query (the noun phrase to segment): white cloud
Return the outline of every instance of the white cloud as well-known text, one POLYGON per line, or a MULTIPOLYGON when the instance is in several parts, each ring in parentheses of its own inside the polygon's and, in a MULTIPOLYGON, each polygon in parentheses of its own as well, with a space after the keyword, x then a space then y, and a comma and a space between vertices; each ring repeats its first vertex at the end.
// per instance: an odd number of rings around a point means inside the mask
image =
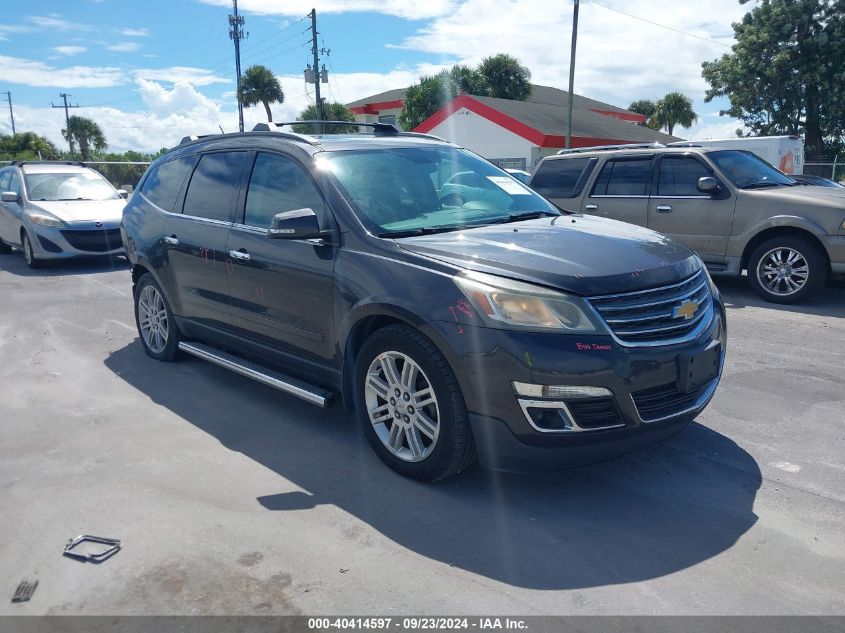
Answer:
POLYGON ((0 68, 4 68, 3 77, 6 82, 37 87, 86 88, 112 87, 124 83, 124 70, 112 67, 102 67, 74 66, 62 68, 56 68, 42 62, 0 55, 0 68))
POLYGON ((68 31, 72 30, 89 31, 94 28, 89 25, 68 21, 62 18, 59 14, 52 13, 46 16, 30 16, 26 19, 40 28, 49 30, 68 31))
POLYGON ((138 69, 134 71, 134 75, 138 78, 147 80, 168 82, 176 84, 184 83, 191 84, 195 86, 203 86, 218 83, 234 83, 234 81, 217 75, 212 71, 200 68, 176 66, 152 69, 138 69))
POLYGON ((106 48, 111 51, 120 52, 136 52, 139 48, 139 44, 136 42, 123 42, 118 44, 108 45, 106 48))
MULTIPOLYGON (((416 20, 448 15, 454 8, 457 0, 401 0, 393 2, 385 2, 381 0, 325 0, 317 4, 319 13, 374 12, 416 20)), ((238 7, 243 12, 250 12, 263 15, 276 14, 296 17, 305 16, 315 4, 312 0, 241 0, 238 7)), ((206 4, 231 8, 231 2, 227 0, 198 0, 206 4)))
POLYGON ((145 28, 125 28, 120 30, 121 34, 128 37, 148 37, 150 34, 149 29, 145 28))
POLYGON ((65 46, 61 46, 53 47, 52 50, 61 55, 70 56, 82 53, 88 50, 86 47, 80 46, 67 45, 65 46))
POLYGON ((727 122, 711 123, 706 122, 695 125, 682 136, 690 140, 703 140, 718 139, 735 138, 737 129, 747 130, 741 121, 731 119, 727 122))
POLYGON ((8 36, 12 34, 18 34, 30 32, 34 29, 33 28, 25 25, 0 24, 0 41, 8 41, 9 37, 8 36))

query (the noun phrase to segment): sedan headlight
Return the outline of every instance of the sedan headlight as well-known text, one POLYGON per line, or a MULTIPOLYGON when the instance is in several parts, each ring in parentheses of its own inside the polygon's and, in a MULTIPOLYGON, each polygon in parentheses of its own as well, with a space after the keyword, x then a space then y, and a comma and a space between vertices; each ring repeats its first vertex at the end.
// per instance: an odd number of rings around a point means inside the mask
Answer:
POLYGON ((528 329, 549 330, 577 333, 599 333, 605 330, 591 317, 583 299, 537 286, 481 273, 470 272, 465 276, 457 276, 452 278, 489 326, 498 327, 505 325, 528 329))
POLYGON ((64 226, 64 222, 51 214, 41 211, 29 211, 28 215, 31 221, 36 224, 52 227, 59 227, 64 226))

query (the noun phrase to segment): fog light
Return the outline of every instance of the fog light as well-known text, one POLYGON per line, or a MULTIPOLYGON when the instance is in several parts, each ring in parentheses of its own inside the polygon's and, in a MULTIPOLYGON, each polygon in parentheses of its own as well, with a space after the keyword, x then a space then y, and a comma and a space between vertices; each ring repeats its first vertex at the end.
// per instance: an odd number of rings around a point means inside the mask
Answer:
POLYGON ((580 386, 558 385, 542 385, 525 383, 513 381, 512 384, 514 391, 518 396, 538 398, 575 398, 598 397, 605 397, 613 395, 611 391, 603 387, 580 386))
POLYGON ((556 430, 560 431, 572 428, 572 424, 562 409, 556 409, 540 408, 528 406, 525 410, 536 428, 544 430, 552 431, 556 430))

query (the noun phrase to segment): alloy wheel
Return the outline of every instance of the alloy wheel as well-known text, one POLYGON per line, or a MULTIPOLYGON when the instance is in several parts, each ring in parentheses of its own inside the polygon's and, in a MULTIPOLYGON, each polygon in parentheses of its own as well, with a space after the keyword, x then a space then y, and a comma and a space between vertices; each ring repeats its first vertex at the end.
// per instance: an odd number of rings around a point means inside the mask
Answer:
POLYGON ((160 355, 165 349, 168 341, 169 331, 169 322, 164 300, 160 292, 153 285, 146 285, 141 291, 138 301, 138 320, 140 331, 146 345, 153 352, 160 355))
POLYGON ((366 375, 365 392, 365 402, 370 422, 379 438, 387 449, 400 459, 411 462, 421 461, 428 457, 435 448, 440 430, 440 412, 433 386, 420 366, 406 354, 396 351, 386 351, 376 357, 371 363, 366 375))
POLYGON ((787 247, 778 247, 767 251, 759 261, 756 274, 761 285, 769 292, 778 296, 788 296, 799 292, 806 284, 810 273, 809 264, 804 256, 797 250, 787 247))

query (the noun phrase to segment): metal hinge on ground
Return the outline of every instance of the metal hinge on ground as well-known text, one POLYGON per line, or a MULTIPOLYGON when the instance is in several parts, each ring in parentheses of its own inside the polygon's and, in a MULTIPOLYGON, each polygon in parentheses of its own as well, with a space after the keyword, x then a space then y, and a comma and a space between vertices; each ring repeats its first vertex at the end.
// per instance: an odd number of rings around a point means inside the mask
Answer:
POLYGON ((100 563, 114 555, 121 547, 121 541, 118 539, 88 535, 81 535, 74 538, 70 539, 64 548, 63 555, 88 562, 100 563), (85 543, 92 543, 107 546, 104 548, 99 548, 95 551, 86 551, 83 549, 85 543), (83 546, 82 548, 76 550, 79 546, 83 546))

